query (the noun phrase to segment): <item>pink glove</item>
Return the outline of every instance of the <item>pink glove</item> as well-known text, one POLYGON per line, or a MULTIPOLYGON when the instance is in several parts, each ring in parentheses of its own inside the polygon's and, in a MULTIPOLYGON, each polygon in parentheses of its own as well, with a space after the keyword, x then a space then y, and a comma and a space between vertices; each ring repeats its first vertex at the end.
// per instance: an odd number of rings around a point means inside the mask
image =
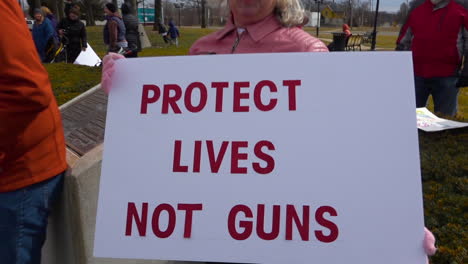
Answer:
MULTIPOLYGON (((425 234, 424 238, 423 245, 425 251, 428 256, 431 256, 435 254, 437 249, 435 246, 435 238, 433 234, 425 227, 425 234)), ((427 263, 429 263, 428 260, 427 263)))
POLYGON ((126 58, 122 55, 115 53, 110 53, 104 57, 103 60, 102 78, 101 81, 101 87, 108 95, 112 87, 112 76, 115 70, 114 67, 115 61, 121 59, 122 59, 126 58))

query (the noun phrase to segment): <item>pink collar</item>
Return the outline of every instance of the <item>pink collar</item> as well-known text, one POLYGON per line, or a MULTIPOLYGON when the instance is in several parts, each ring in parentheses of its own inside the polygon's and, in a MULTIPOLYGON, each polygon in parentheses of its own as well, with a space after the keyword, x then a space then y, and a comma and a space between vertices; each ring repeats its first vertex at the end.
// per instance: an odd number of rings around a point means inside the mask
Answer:
MULTIPOLYGON (((257 42, 272 32, 281 27, 281 25, 276 16, 272 14, 272 15, 268 16, 262 20, 254 24, 246 26, 246 30, 255 42, 257 42)), ((234 25, 232 15, 231 15, 224 28, 216 33, 215 39, 219 40, 223 38, 228 34, 236 29, 236 26, 234 25)))

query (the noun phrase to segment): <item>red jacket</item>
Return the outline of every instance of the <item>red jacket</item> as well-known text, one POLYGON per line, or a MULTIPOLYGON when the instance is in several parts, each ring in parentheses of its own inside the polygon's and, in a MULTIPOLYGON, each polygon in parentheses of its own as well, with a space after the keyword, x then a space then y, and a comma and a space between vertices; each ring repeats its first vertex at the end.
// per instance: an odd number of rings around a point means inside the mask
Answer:
POLYGON ((65 155, 65 143, 60 114, 53 94, 47 72, 41 63, 29 31, 25 22, 23 13, 17 0, 0 0, 0 26, 4 34, 0 39, 0 192, 6 192, 15 190, 46 180, 66 170, 67 166, 65 155))
POLYGON ((467 9, 451 0, 444 1, 436 5, 427 0, 410 13, 406 23, 402 29, 397 44, 401 49, 411 50, 413 52, 414 70, 416 76, 427 78, 438 77, 448 77, 456 75, 468 46, 463 43, 463 35, 468 40, 468 34, 463 31, 468 29, 468 14, 467 9))

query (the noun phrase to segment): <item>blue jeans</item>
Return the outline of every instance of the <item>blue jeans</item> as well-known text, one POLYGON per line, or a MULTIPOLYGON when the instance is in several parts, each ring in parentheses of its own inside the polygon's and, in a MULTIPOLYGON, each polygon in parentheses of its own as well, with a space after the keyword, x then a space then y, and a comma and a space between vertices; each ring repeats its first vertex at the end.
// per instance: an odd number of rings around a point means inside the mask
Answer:
POLYGON ((458 79, 457 77, 424 78, 415 76, 416 102, 417 107, 426 107, 427 102, 430 94, 431 96, 431 93, 434 101, 434 111, 437 113, 441 113, 448 116, 455 116, 457 112, 457 108, 458 94, 459 88, 455 87, 458 79))
POLYGON ((39 264, 41 260, 41 250, 46 238, 46 231, 49 213, 52 205, 59 196, 63 188, 64 172, 48 180, 11 192, 0 193, 0 263, 17 264, 39 264))

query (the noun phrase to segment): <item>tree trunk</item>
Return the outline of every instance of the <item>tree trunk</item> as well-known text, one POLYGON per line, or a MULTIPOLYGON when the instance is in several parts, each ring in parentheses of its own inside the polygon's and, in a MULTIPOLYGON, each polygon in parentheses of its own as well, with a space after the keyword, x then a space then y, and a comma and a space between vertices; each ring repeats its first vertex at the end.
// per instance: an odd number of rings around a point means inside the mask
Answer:
POLYGON ((206 0, 201 0, 201 28, 206 28, 206 0))
POLYGON ((33 19, 34 17, 34 9, 42 7, 41 6, 41 0, 27 0, 27 2, 29 6, 29 14, 33 19))
POLYGON ((59 19, 60 20, 64 18, 64 8, 63 1, 59 0, 55 2, 57 2, 57 9, 56 14, 59 19))
POLYGON ((60 12, 59 11, 57 0, 51 0, 50 2, 50 6, 53 11, 52 11, 55 15, 58 20, 60 20, 61 17, 59 15, 60 12))
POLYGON ((93 2, 88 0, 86 3, 86 11, 87 17, 86 15, 87 26, 95 26, 95 22, 93 6, 93 2))
POLYGON ((153 30, 157 31, 159 28, 159 23, 164 23, 164 19, 162 16, 162 1, 160 0, 155 0, 154 5, 155 9, 155 13, 153 30))
POLYGON ((137 11, 138 7, 137 4, 137 0, 124 0, 125 3, 131 6, 132 14, 136 16, 137 16, 137 11))

